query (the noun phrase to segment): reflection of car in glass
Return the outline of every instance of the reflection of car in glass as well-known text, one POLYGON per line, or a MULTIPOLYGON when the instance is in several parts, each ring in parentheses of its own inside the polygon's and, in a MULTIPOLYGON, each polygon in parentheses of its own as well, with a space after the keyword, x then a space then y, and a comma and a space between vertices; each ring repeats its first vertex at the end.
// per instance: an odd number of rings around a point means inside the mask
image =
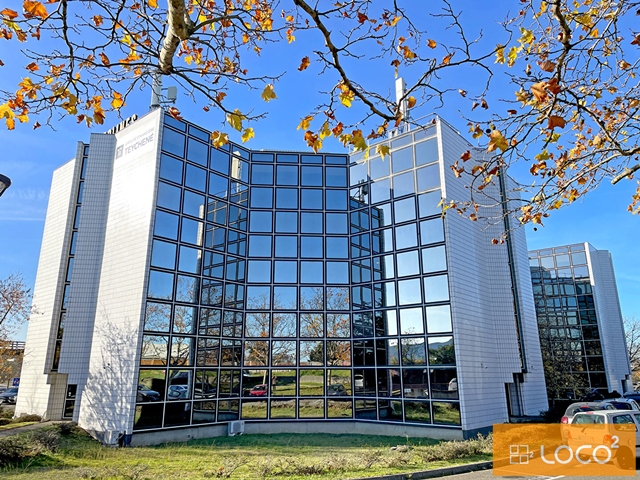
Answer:
POLYGON ((0 395, 0 404, 4 403, 15 404, 18 392, 18 388, 16 387, 11 387, 13 388, 8 388, 6 391, 1 394, 0 395))
POLYGON ((207 383, 197 382, 194 387, 194 396, 197 398, 212 398, 216 397, 217 389, 213 386, 207 383))
POLYGON ((448 391, 457 391, 458 389, 457 378, 455 377, 451 379, 448 385, 448 391))
POLYGON ((348 394, 343 384, 332 384, 327 386, 327 395, 330 396, 347 396, 348 394))
POLYGON ((188 392, 189 394, 189 388, 185 385, 170 385, 167 394, 168 398, 172 400, 181 399, 185 399, 189 397, 188 392))
POLYGON ((136 402, 144 402, 159 401, 161 400, 160 395, 157 391, 151 389, 143 384, 139 384, 138 387, 136 402))
POLYGON ((268 395, 267 394, 268 388, 266 384, 258 384, 260 385, 256 385, 249 391, 249 396, 259 397, 268 395))
POLYGON ((354 377, 354 385, 356 389, 363 389, 364 387, 364 379, 363 375, 359 374, 355 374, 354 377))

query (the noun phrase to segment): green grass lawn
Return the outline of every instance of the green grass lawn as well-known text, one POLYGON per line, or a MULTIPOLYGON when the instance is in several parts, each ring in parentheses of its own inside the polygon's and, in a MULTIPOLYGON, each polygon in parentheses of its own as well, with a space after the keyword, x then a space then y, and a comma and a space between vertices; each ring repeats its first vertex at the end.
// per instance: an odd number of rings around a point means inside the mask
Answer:
POLYGON ((120 449, 103 447, 81 431, 61 438, 56 453, 49 452, 0 469, 0 477, 4 479, 67 480, 76 478, 113 480, 118 479, 192 479, 215 478, 250 479, 275 478, 288 480, 307 479, 355 478, 428 469, 490 459, 491 443, 489 439, 471 442, 441 443, 433 440, 375 436, 314 434, 304 435, 246 435, 234 437, 221 437, 178 444, 120 449))

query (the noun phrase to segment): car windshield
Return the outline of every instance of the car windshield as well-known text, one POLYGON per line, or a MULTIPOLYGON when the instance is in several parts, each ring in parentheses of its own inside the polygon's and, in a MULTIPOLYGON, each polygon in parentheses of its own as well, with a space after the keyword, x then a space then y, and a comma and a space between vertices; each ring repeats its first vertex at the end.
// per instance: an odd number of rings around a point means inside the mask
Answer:
POLYGON ((18 392, 18 388, 9 388, 5 393, 9 394, 13 394, 18 392))
POLYGON ((138 388, 139 390, 150 391, 151 389, 145 385, 139 385, 138 388))

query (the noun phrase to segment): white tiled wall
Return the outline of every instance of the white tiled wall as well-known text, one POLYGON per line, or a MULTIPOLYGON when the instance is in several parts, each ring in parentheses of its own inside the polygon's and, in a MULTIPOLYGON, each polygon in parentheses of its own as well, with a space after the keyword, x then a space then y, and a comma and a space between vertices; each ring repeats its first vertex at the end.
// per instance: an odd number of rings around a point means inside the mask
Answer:
POLYGON ((602 345, 603 355, 609 388, 621 392, 632 389, 632 385, 623 385, 624 380, 631 374, 628 353, 626 346, 622 315, 619 300, 613 264, 610 253, 605 250, 597 250, 590 245, 586 244, 587 253, 598 323, 602 345))
MULTIPOLYGON (((499 204, 494 207, 482 210, 482 214, 491 216, 494 220, 473 222, 450 209, 445 216, 445 223, 452 312, 458 374, 458 385, 461 402, 463 430, 472 430, 486 427, 496 423, 508 421, 508 412, 504 384, 513 382, 513 374, 522 372, 518 350, 511 281, 508 260, 507 244, 493 245, 492 238, 499 238, 505 227, 499 219, 501 208, 499 204)), ((466 150, 470 150, 474 157, 468 163, 481 160, 478 153, 456 132, 444 122, 439 122, 445 185, 443 192, 447 200, 469 200, 469 189, 465 188, 468 181, 456 178, 450 167, 466 150)), ((546 402, 540 354, 527 357, 529 369, 533 374, 525 376, 525 382, 531 382, 530 388, 523 389, 523 403, 528 414, 536 414, 547 406, 546 402)), ((535 341, 526 338, 527 346, 533 349, 538 341, 535 316, 530 309, 533 303, 532 298, 527 299, 525 294, 522 320, 526 326, 526 336, 535 335, 535 341)), ((525 238, 515 236, 514 248, 520 283, 527 280, 521 270, 527 261, 525 238)), ((530 283, 519 286, 520 293, 531 289, 530 283)), ((498 192, 487 187, 486 192, 497 198, 498 192)))
MULTIPOLYGON (((159 142, 154 140, 146 150, 116 158, 113 165, 113 176, 106 227, 94 332, 90 355, 87 385, 81 401, 79 425, 96 432, 118 431, 131 433, 135 408, 137 366, 139 361, 144 301, 146 294, 147 277, 158 165, 159 142)), ((156 110, 116 135, 117 139, 116 151, 139 135, 152 131, 157 139, 162 111, 156 110)))
MULTIPOLYGON (((25 414, 38 414, 47 419, 59 419, 62 413, 64 395, 53 395, 57 389, 51 385, 66 384, 64 376, 49 373, 54 351, 59 312, 63 289, 69 243, 69 235, 75 210, 76 180, 80 162, 75 159, 57 169, 54 173, 52 181, 33 298, 33 304, 36 310, 31 316, 29 321, 21 377, 21 383, 15 413, 16 417, 25 414)), ((76 158, 82 158, 82 144, 78 144, 76 158)))

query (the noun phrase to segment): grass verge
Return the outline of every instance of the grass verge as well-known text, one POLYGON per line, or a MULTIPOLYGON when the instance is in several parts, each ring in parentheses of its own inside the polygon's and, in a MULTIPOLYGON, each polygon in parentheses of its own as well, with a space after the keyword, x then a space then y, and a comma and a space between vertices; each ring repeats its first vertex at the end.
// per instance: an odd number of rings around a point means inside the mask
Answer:
POLYGON ((55 425, 0 440, 0 466, 7 449, 1 444, 12 438, 13 445, 22 445, 24 456, 6 461, 0 471, 0 477, 20 480, 35 479, 59 480, 80 479, 105 480, 128 479, 132 480, 225 478, 238 479, 280 479, 285 480, 353 478, 417 471, 480 461, 490 460, 492 444, 490 436, 462 442, 439 442, 427 439, 410 439, 402 437, 315 434, 311 435, 245 435, 237 437, 221 437, 178 444, 120 449, 102 447, 81 430, 55 425))

